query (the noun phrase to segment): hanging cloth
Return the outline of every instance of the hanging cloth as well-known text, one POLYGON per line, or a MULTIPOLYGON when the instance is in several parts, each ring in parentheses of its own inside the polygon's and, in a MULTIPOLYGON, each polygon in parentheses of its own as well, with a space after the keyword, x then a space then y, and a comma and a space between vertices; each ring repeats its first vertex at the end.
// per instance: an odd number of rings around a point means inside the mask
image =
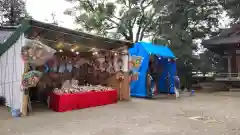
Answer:
POLYGON ((66 68, 68 72, 72 72, 73 67, 72 64, 73 63, 67 63, 67 67, 66 68))
POLYGON ((65 68, 65 63, 61 63, 59 66, 59 71, 57 72, 63 73, 64 72, 66 67, 65 68))
POLYGON ((52 72, 57 72, 58 70, 58 65, 56 64, 54 64, 52 70, 54 71, 52 72))

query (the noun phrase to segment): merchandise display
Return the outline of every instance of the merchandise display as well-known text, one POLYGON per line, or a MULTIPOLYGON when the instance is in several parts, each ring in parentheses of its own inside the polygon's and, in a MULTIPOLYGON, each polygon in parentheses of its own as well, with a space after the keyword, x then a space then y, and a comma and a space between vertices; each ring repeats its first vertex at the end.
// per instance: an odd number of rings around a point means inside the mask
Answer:
POLYGON ((38 66, 44 65, 46 61, 50 59, 56 51, 43 44, 39 41, 33 40, 28 40, 30 39, 26 40, 26 45, 22 47, 21 54, 23 59, 25 63, 28 63, 33 65, 38 66))
POLYGON ((110 90, 112 91, 90 92, 92 91, 79 93, 69 94, 58 94, 52 93, 48 96, 50 97, 49 106, 51 109, 57 112, 63 112, 86 108, 99 106, 116 103, 118 100, 118 94, 117 90, 110 90))
POLYGON ((39 82, 39 81, 42 76, 43 71, 45 72, 49 69, 48 68, 45 64, 47 61, 53 57, 53 55, 56 51, 47 46, 43 44, 39 41, 35 40, 26 39, 26 45, 21 48, 21 52, 22 58, 25 64, 27 64, 24 66, 29 66, 31 71, 27 72, 22 75, 22 86, 24 89, 32 87, 36 87, 36 86, 39 82), (42 71, 39 71, 35 70, 36 68, 41 66, 44 66, 45 69, 42 71))
POLYGON ((60 88, 62 89, 55 88, 53 92, 57 94, 64 94, 75 93, 90 92, 96 92, 107 91, 111 91, 114 89, 110 87, 107 87, 99 85, 93 86, 94 85, 85 86, 71 85, 71 87, 69 88, 60 88))
POLYGON ((35 87, 39 81, 42 75, 42 73, 38 71, 32 70, 34 71, 30 71, 28 72, 23 74, 22 79, 23 79, 22 82, 22 87, 25 88, 35 87))
MULTIPOLYGON (((26 45, 22 49, 22 58, 27 66, 31 67, 23 75, 23 79, 22 84, 23 88, 36 87, 37 92, 44 93, 45 97, 39 97, 43 99, 47 99, 48 104, 49 108, 58 112, 62 112, 72 110, 85 108, 98 106, 115 103, 118 101, 119 90, 115 89, 111 87, 107 87, 107 84, 110 85, 106 80, 111 76, 115 75, 121 89, 124 76, 122 71, 118 73, 118 71, 122 69, 123 65, 123 61, 121 57, 109 51, 101 51, 93 53, 93 55, 78 55, 71 51, 61 51, 57 52, 48 48, 48 47, 39 41, 31 40, 27 40, 26 45)), ((90 54, 92 52, 86 52, 90 54)))

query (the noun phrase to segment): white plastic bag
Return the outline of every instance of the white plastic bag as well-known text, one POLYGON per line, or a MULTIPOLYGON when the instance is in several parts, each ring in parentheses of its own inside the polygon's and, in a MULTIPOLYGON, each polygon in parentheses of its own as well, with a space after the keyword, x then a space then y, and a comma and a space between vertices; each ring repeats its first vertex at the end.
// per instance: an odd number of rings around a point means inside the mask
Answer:
POLYGON ((26 43, 22 48, 22 52, 21 50, 22 57, 25 63, 29 63, 36 66, 41 66, 45 64, 47 60, 51 59, 56 51, 53 49, 44 44, 39 41, 35 40, 26 39, 26 43))
POLYGON ((176 98, 177 100, 180 96, 179 91, 176 87, 174 87, 176 98))

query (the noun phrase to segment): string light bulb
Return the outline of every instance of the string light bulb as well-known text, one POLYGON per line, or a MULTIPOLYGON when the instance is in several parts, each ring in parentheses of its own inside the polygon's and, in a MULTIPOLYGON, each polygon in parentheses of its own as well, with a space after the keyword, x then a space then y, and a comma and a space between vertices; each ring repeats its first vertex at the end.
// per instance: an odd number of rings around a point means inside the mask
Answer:
POLYGON ((98 55, 98 52, 93 52, 93 55, 98 55))
POLYGON ((60 49, 59 52, 63 52, 64 51, 60 49))
POLYGON ((90 51, 96 51, 96 48, 91 48, 90 51))
POLYGON ((71 49, 71 52, 74 52, 74 49, 71 49))
POLYGON ((79 55, 79 52, 76 52, 77 55, 79 55))

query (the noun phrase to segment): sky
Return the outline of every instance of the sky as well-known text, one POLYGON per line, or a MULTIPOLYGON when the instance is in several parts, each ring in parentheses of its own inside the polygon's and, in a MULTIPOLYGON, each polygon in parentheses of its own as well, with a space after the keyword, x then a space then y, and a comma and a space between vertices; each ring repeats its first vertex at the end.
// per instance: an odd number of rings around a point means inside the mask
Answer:
MULTIPOLYGON (((56 16, 56 21, 57 19, 60 26, 72 29, 76 29, 77 27, 77 26, 74 22, 74 18, 70 16, 66 15, 64 15, 64 11, 68 8, 71 8, 73 5, 71 3, 67 2, 64 0, 23 0, 26 4, 27 12, 36 20, 44 22, 52 22, 52 18, 51 14, 54 13, 56 16)), ((226 28, 228 25, 230 21, 228 17, 226 17, 226 13, 224 13, 221 18, 220 23, 220 27, 222 28, 226 28)), ((144 41, 148 41, 148 39, 143 39, 144 41)), ((200 44, 201 40, 200 42, 199 40, 199 46, 200 44)), ((136 31, 135 29, 134 31, 136 31)))
MULTIPOLYGON (((66 15, 63 14, 63 13, 66 9, 71 7, 73 6, 71 3, 67 2, 64 0, 22 0, 25 1, 27 10, 28 12, 34 19, 45 22, 50 22, 52 21, 52 17, 51 15, 53 12, 56 16, 57 21, 58 20, 60 24, 59 25, 67 28, 76 29, 77 26, 74 23, 74 18, 70 16, 66 15)), ((220 27, 228 27, 226 26, 229 22, 229 18, 226 17, 226 13, 224 13, 221 22, 220 27)))
POLYGON ((71 7, 73 6, 71 3, 67 2, 64 0, 22 0, 26 2, 26 4, 27 12, 35 19, 39 21, 48 22, 52 22, 52 18, 51 14, 53 13, 56 15, 56 19, 60 22, 59 23, 60 26, 72 29, 76 29, 76 25, 74 23, 74 18, 71 17, 63 14, 63 13, 66 9, 71 7))

